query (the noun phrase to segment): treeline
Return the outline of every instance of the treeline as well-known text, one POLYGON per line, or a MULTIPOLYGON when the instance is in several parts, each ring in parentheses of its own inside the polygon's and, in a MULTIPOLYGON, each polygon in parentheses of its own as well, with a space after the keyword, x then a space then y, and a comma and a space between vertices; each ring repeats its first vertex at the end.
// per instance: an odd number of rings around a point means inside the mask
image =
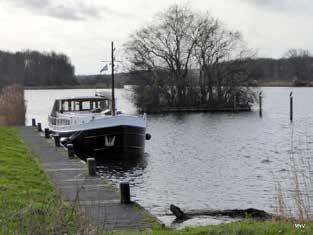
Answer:
POLYGON ((20 84, 26 86, 60 86, 64 85, 77 84, 76 78, 74 72, 74 67, 67 56, 63 54, 58 54, 54 52, 47 53, 47 52, 42 53, 35 51, 28 51, 12 53, 8 52, 0 51, 0 86, 3 87, 9 84, 20 84))
MULTIPOLYGON (((92 87, 90 86, 96 87, 107 88, 111 88, 112 80, 112 79, 111 75, 99 74, 97 75, 80 75, 76 76, 78 84, 84 87, 92 87)), ((115 87, 118 88, 123 88, 124 86, 129 84, 134 85, 136 84, 136 79, 132 80, 129 80, 129 76, 130 77, 128 73, 118 73, 116 74, 115 75, 115 87)))
MULTIPOLYGON (((293 86, 313 86, 313 57, 309 55, 310 56, 304 57, 298 57, 288 58, 284 57, 279 59, 267 58, 248 58, 245 64, 247 74, 250 78, 251 86, 259 86, 271 84, 273 85, 280 86, 288 85, 293 86)), ((127 85, 149 85, 148 72, 146 71, 136 71, 128 74, 120 83, 127 85)), ((198 74, 200 73, 199 69, 189 70, 188 79, 193 79, 197 84, 199 78, 198 74)))
POLYGON ((278 85, 288 85, 301 86, 312 85, 313 81, 313 58, 308 51, 291 49, 285 54, 287 55, 280 59, 260 58, 251 60, 250 67, 249 65, 250 76, 256 81, 258 85, 267 84, 275 84, 274 81, 278 85))

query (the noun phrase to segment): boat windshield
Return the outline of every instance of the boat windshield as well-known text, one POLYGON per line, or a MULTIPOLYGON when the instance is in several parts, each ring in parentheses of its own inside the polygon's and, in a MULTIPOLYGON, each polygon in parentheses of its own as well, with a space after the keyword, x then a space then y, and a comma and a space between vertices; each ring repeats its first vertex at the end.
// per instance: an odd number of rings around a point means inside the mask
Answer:
POLYGON ((92 99, 73 99, 59 100, 59 104, 54 106, 54 107, 59 109, 57 110, 62 113, 65 112, 85 111, 100 112, 109 109, 111 109, 111 104, 110 100, 106 99, 94 98, 92 99))

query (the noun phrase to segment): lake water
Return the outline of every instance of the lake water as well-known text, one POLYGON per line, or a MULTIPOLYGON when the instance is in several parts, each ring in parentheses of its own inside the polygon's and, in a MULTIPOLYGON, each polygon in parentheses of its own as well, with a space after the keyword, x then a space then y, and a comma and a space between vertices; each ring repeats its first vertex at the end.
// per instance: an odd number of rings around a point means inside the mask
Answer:
MULTIPOLYGON (((113 166, 104 165, 99 168, 100 174, 105 174, 115 183, 125 180, 129 180, 131 184, 131 193, 134 200, 138 202, 154 214, 159 215, 167 213, 170 204, 175 204, 184 209, 209 209, 258 208, 274 213, 276 206, 277 184, 280 183, 283 195, 287 201, 287 205, 292 212, 296 211, 291 200, 294 196, 295 190, 293 173, 297 172, 301 175, 299 184, 303 189, 304 194, 310 194, 307 180, 312 171, 308 167, 313 158, 313 88, 262 88, 264 94, 263 105, 263 118, 260 118, 256 106, 253 112, 230 114, 211 114, 207 113, 191 114, 148 115, 148 132, 152 134, 152 139, 146 143, 146 155, 141 161, 128 166, 117 164, 113 166), (292 89, 294 96, 294 123, 289 122, 289 94, 292 89)), ((32 116, 47 126, 47 116, 50 111, 55 98, 79 95, 93 95, 95 90, 29 90, 25 92, 27 103, 27 124, 30 124, 32 116)), ((129 100, 130 92, 123 90, 117 90, 117 108, 134 114, 137 110, 129 100)))

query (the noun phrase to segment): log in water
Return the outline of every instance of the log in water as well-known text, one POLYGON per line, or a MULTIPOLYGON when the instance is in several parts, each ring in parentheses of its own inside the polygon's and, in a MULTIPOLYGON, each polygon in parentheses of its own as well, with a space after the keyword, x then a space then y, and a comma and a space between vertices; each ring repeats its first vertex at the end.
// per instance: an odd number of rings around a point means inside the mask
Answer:
POLYGON ((212 216, 216 217, 221 216, 225 216, 233 218, 244 218, 263 219, 269 219, 273 218, 273 216, 265 211, 252 208, 246 209, 242 209, 222 210, 200 210, 194 211, 184 212, 178 207, 174 205, 170 205, 170 209, 172 213, 176 216, 177 220, 180 220, 184 221, 196 216, 212 216))

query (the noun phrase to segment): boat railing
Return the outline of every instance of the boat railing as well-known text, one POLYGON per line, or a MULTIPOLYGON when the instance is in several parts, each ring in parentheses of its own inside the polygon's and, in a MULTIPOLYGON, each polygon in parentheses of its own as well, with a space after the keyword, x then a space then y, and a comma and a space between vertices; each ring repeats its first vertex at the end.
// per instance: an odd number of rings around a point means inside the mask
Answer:
POLYGON ((72 124, 73 126, 72 120, 69 118, 61 118, 49 116, 48 119, 49 125, 50 127, 54 127, 54 129, 58 129, 60 130, 69 128, 72 124))
MULTIPOLYGON (((80 125, 85 124, 87 124, 96 120, 95 117, 91 117, 91 119, 87 118, 77 118, 68 117, 70 118, 64 117, 54 117, 50 115, 48 118, 49 128, 51 128, 53 130, 65 131, 69 131, 75 129, 77 129, 80 125)), ((147 116, 148 115, 144 114, 136 117, 140 117, 146 122, 147 120, 147 116)), ((121 118, 127 116, 131 117, 135 117, 137 116, 132 116, 126 115, 121 114, 116 117, 120 116, 121 118)), ((108 118, 112 116, 108 116, 107 115, 108 118)), ((103 116, 103 117, 107 117, 105 116, 103 116)))

